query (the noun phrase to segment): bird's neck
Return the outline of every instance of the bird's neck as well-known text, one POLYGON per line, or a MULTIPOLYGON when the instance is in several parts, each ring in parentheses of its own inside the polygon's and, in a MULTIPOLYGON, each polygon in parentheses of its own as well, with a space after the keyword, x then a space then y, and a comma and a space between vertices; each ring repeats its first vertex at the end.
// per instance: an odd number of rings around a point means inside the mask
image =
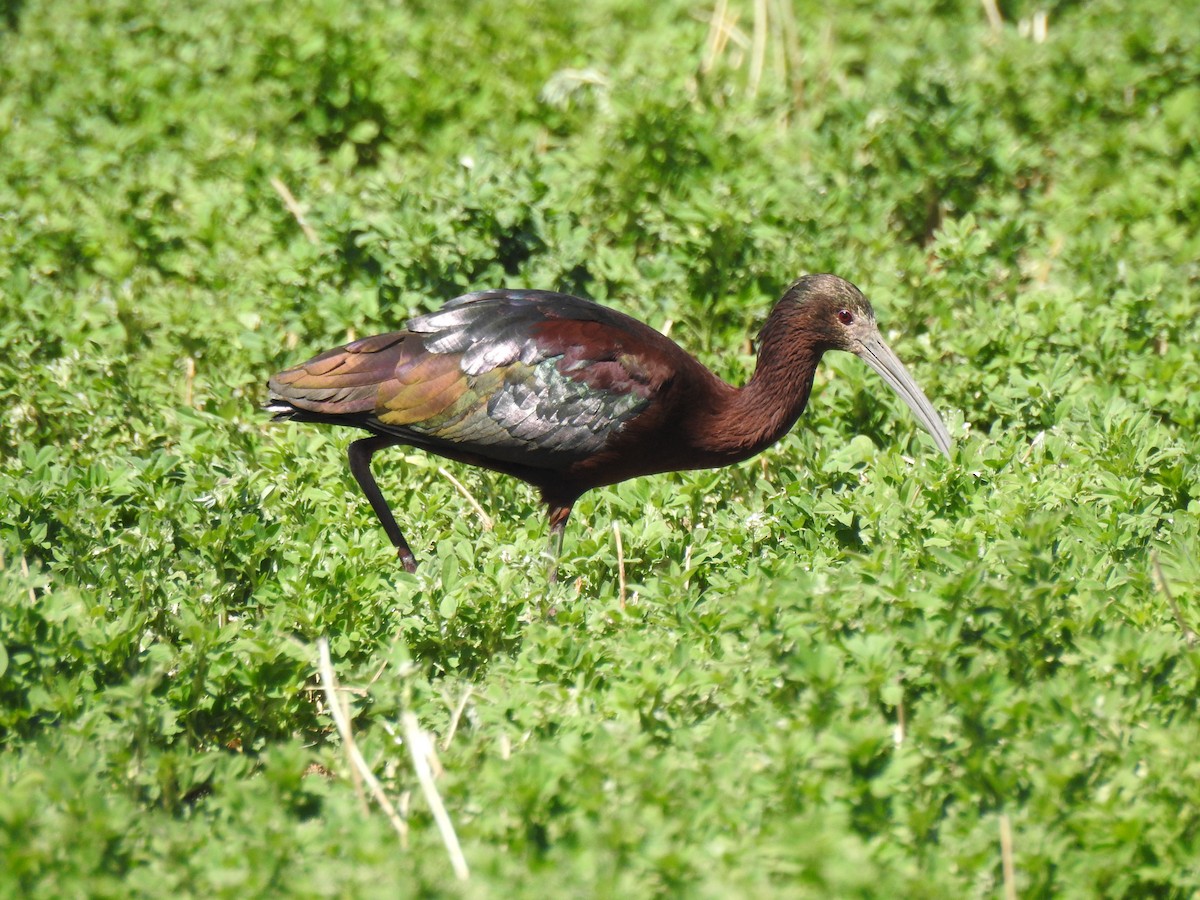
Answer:
POLYGON ((709 415, 705 417, 701 428, 694 435, 701 449, 723 464, 739 461, 759 452, 777 441, 790 430, 805 408, 812 388, 815 371, 823 351, 812 346, 793 340, 788 342, 764 341, 754 375, 744 387, 736 388, 721 382, 709 415))

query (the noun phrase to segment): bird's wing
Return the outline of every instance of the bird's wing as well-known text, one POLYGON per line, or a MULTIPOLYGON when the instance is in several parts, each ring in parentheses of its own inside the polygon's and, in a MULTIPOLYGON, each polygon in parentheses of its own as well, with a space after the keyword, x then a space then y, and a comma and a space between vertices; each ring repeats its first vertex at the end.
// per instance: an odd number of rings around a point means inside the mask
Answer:
POLYGON ((592 455, 647 406, 670 373, 661 358, 662 343, 675 347, 644 324, 596 304, 567 295, 538 291, 487 291, 456 298, 438 311, 409 320, 409 331, 368 338, 327 353, 271 379, 272 396, 328 421, 340 414, 429 449, 535 467, 553 467, 592 455))

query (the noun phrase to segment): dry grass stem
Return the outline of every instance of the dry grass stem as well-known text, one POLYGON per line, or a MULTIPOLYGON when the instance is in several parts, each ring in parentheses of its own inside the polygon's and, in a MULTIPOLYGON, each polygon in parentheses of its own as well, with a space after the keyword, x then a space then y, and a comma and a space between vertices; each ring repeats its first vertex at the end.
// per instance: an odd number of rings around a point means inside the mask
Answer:
POLYGON ((442 742, 442 750, 444 751, 448 749, 456 732, 457 727, 469 699, 472 695, 473 691, 473 687, 468 685, 456 705, 451 718, 447 732, 442 742))
POLYGON ((366 794, 364 779, 359 767, 349 752, 349 747, 354 743, 350 722, 349 708, 343 695, 352 689, 340 687, 336 682, 336 675, 330 666, 327 673, 323 668, 321 674, 322 687, 319 689, 324 695, 341 734, 340 722, 345 722, 346 730, 343 734, 343 749, 346 753, 351 783, 364 815, 370 815, 370 806, 366 794))
POLYGON ((184 362, 185 374, 185 396, 184 401, 186 406, 190 407, 194 406, 194 395, 193 391, 196 372, 196 366, 195 359, 189 356, 185 358, 184 362))
POLYGON ((1038 44, 1042 44, 1046 41, 1048 34, 1048 13, 1044 10, 1038 10, 1033 15, 1031 23, 1031 37, 1034 42, 1038 44))
POLYGON ((357 772, 369 789, 372 796, 384 811, 401 840, 402 847, 407 848, 408 826, 400 817, 383 790, 382 786, 371 771, 354 740, 348 715, 341 705, 327 640, 323 637, 318 640, 319 671, 325 692, 327 705, 343 742, 344 750, 353 772, 357 772))
POLYGON ((457 879, 466 880, 470 877, 467 864, 448 814, 437 790, 430 761, 436 759, 432 743, 420 727, 415 715, 408 710, 401 714, 401 719, 416 775, 433 815, 457 879))
POLYGON ((717 0, 710 17, 705 52, 701 67, 701 71, 705 73, 711 71, 717 58, 721 55, 728 40, 733 25, 736 21, 736 14, 733 21, 727 21, 727 0, 717 0))
POLYGON ((794 106, 798 108, 803 104, 804 86, 802 63, 802 46, 798 36, 792 4, 787 0, 774 0, 774 15, 780 26, 777 30, 781 51, 781 82, 790 88, 794 106))
POLYGON ((437 470, 439 474, 448 480, 464 497, 475 511, 480 519, 482 527, 487 531, 491 531, 494 527, 494 522, 463 483, 444 467, 439 466, 437 470))
POLYGON ((700 72, 705 75, 716 68, 718 61, 725 57, 725 65, 737 71, 748 58, 747 77, 747 94, 754 98, 760 91, 769 56, 773 75, 784 88, 788 86, 789 73, 799 70, 800 44, 796 37, 795 23, 786 0, 754 0, 752 29, 750 36, 737 27, 741 11, 729 8, 728 0, 717 0, 708 17, 708 29, 700 72))
POLYGON ((1183 616, 1182 611, 1170 588, 1157 553, 1153 553, 1151 558, 1158 584, 1178 624, 1189 647, 1194 647, 1197 639, 1196 632, 1188 625, 1183 616))
POLYGON ((622 540, 620 530, 619 522, 614 520, 613 523, 613 531, 615 539, 618 567, 619 589, 619 604, 621 609, 624 610, 626 605, 626 581, 625 564, 622 540))
POLYGON ((318 236, 306 219, 299 203, 289 189, 278 177, 272 176, 269 181, 283 201, 286 207, 295 219, 308 241, 314 245, 319 243, 318 236))
POLYGON ((385 660, 379 667, 368 683, 368 688, 376 683, 388 667, 389 661, 385 660))
POLYGON ((1007 813, 1001 813, 999 823, 1004 893, 1005 900, 1017 900, 1017 894, 1015 882, 1015 869, 1012 828, 1010 819, 1007 813))
MULTIPOLYGON (((26 556, 22 553, 20 560, 20 570, 22 577, 28 580, 30 577, 30 571, 26 556)), ((36 594, 32 584, 28 588, 28 596, 31 604, 36 603, 36 594)))
POLYGON ((1032 439, 1021 457, 1021 463, 1023 464, 1027 462, 1034 451, 1044 445, 1046 433, 1043 429, 1032 439))
POLYGON ((998 32, 1002 29, 1003 21, 997 5, 996 0, 981 0, 983 6, 990 26, 993 32, 998 32))
POLYGON ((411 812, 412 790, 405 790, 400 794, 397 805, 399 813, 406 822, 409 817, 411 812))
POLYGON ((755 8, 748 91, 751 97, 757 96, 761 82, 765 61, 768 32, 768 13, 766 0, 755 0, 755 8))

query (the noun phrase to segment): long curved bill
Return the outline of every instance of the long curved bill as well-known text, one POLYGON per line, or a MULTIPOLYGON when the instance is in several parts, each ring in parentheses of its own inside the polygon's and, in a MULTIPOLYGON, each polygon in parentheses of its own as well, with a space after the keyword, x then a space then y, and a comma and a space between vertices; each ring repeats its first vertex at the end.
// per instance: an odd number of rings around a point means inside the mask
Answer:
POLYGON ((943 454, 949 458, 952 440, 942 420, 918 385, 895 354, 873 328, 876 333, 861 336, 861 349, 855 351, 858 356, 877 373, 906 403, 923 426, 928 431, 943 454))

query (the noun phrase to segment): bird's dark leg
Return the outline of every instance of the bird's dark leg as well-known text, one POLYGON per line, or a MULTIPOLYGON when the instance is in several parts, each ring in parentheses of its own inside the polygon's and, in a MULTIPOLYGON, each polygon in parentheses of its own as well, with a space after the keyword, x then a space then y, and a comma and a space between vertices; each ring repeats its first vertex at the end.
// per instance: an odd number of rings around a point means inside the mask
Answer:
POLYGON ((375 436, 355 441, 349 445, 348 454, 350 469, 371 505, 387 535, 396 549, 398 557, 408 573, 416 573, 416 560, 373 476, 370 465, 371 458, 375 452, 400 443, 397 439, 386 436, 375 436))
POLYGON ((566 525, 572 509, 572 503, 562 504, 550 503, 548 515, 550 525, 548 554, 550 558, 550 566, 548 574, 549 583, 555 583, 557 579, 557 564, 561 551, 566 525))

